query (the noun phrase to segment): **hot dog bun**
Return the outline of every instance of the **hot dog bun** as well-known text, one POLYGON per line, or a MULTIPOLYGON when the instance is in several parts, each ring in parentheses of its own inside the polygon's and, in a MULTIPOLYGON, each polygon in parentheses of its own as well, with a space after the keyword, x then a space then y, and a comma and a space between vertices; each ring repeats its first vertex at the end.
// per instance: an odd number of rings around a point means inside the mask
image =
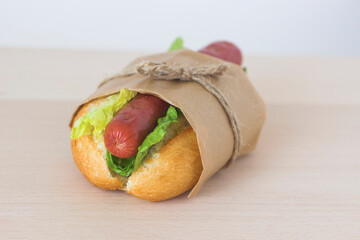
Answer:
MULTIPOLYGON (((128 192, 132 195, 150 201, 160 201, 169 199, 179 195, 193 188, 200 176, 202 170, 202 166, 195 132, 188 124, 185 118, 182 115, 177 123, 170 125, 165 136, 163 141, 155 145, 141 167, 128 178, 122 177, 111 172, 107 165, 105 157, 105 146, 102 139, 96 140, 91 136, 83 136, 77 139, 71 141, 71 146, 74 160, 80 171, 91 183, 100 188, 108 190, 123 190, 128 192)), ((101 98, 92 101, 84 105, 77 114, 74 122, 85 114, 94 107, 99 105, 106 98, 101 98)))

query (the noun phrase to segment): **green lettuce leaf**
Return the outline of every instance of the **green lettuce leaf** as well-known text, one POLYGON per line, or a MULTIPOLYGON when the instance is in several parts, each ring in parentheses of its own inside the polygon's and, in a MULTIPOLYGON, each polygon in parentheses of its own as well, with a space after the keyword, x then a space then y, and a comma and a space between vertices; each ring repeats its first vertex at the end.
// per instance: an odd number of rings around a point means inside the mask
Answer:
POLYGON ((147 136, 143 142, 138 148, 138 152, 135 159, 134 166, 134 171, 136 171, 141 165, 146 155, 149 151, 150 147, 161 141, 165 134, 166 134, 166 130, 169 126, 171 123, 176 122, 178 118, 178 114, 176 108, 172 106, 170 106, 165 117, 161 118, 158 119, 158 124, 152 132, 147 136))
POLYGON ((170 106, 165 117, 158 119, 158 124, 152 132, 147 136, 143 142, 138 148, 138 153, 132 157, 128 158, 119 158, 113 155, 107 151, 106 158, 107 156, 107 163, 111 170, 120 175, 125 177, 130 176, 132 172, 137 170, 141 165, 145 157, 149 151, 152 146, 161 141, 166 133, 166 129, 168 128, 170 124, 177 121, 178 117, 178 113, 176 107, 170 106))
POLYGON ((106 155, 106 160, 107 164, 113 172, 114 172, 120 175, 121 176, 127 177, 130 176, 133 170, 134 164, 134 162, 136 155, 133 156, 129 158, 119 158, 113 155, 109 152, 107 150, 106 155))
POLYGON ((179 37, 175 39, 168 50, 169 51, 184 49, 183 43, 183 39, 180 37, 179 37))
POLYGON ((105 129, 107 125, 118 111, 128 103, 131 99, 135 97, 137 93, 133 91, 125 89, 123 89, 117 94, 115 94, 107 98, 108 99, 90 111, 85 115, 77 120, 74 125, 71 132, 71 139, 75 139, 80 137, 84 135, 88 135, 93 134, 96 139, 102 134, 105 129))

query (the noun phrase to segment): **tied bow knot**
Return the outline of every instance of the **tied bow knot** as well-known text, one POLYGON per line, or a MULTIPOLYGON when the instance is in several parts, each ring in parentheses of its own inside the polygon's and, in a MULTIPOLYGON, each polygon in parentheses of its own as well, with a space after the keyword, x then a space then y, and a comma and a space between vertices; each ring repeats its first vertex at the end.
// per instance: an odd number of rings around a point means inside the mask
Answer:
POLYGON ((172 80, 177 79, 181 81, 192 81, 199 78, 211 78, 216 77, 222 75, 225 70, 226 70, 227 66, 223 64, 216 65, 203 67, 191 68, 187 69, 182 67, 176 68, 170 66, 164 63, 159 63, 147 61, 141 63, 137 65, 136 69, 138 73, 142 75, 146 75, 151 76, 155 79, 166 80, 172 80))

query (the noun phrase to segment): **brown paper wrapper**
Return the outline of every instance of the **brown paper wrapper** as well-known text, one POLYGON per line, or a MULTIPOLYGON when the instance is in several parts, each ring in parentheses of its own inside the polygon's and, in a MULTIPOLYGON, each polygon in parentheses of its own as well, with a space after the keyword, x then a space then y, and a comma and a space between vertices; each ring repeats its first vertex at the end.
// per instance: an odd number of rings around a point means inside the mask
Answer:
POLYGON ((196 133, 203 167, 203 171, 197 183, 188 196, 194 196, 205 182, 225 165, 232 157, 233 153, 239 156, 254 150, 265 119, 265 107, 264 103, 239 65, 234 64, 203 54, 189 50, 179 50, 138 58, 129 64, 122 73, 104 81, 100 84, 98 89, 77 108, 72 117, 70 123, 70 128, 75 115, 82 105, 95 99, 116 93, 122 89, 127 89, 154 95, 181 109, 190 124, 196 133), (136 73, 136 66, 143 61, 149 61, 163 63, 173 67, 186 69, 223 64, 228 66, 221 76, 208 79, 227 100, 228 104, 236 119, 240 130, 240 137, 239 152, 234 152, 234 133, 228 117, 223 107, 214 95, 199 84, 195 82, 165 81, 156 79, 136 73))

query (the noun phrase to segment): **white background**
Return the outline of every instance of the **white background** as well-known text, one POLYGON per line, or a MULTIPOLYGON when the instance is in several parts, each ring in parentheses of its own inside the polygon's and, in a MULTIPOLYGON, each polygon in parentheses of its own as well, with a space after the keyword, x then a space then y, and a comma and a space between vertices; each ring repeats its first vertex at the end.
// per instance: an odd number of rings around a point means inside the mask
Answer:
POLYGON ((232 1, 228 0, 218 1, 205 0, 201 1, 144 1, 86 0, 38 0, 34 1, 4 0, 0 2, 0 47, 27 47, 50 48, 87 49, 153 51, 166 50, 173 39, 178 36, 183 36, 187 48, 197 49, 214 40, 227 40, 235 42, 242 49, 245 54, 266 55, 352 56, 360 56, 360 0, 332 0, 324 1, 320 0, 270 1, 265 0, 245 1, 232 1))

